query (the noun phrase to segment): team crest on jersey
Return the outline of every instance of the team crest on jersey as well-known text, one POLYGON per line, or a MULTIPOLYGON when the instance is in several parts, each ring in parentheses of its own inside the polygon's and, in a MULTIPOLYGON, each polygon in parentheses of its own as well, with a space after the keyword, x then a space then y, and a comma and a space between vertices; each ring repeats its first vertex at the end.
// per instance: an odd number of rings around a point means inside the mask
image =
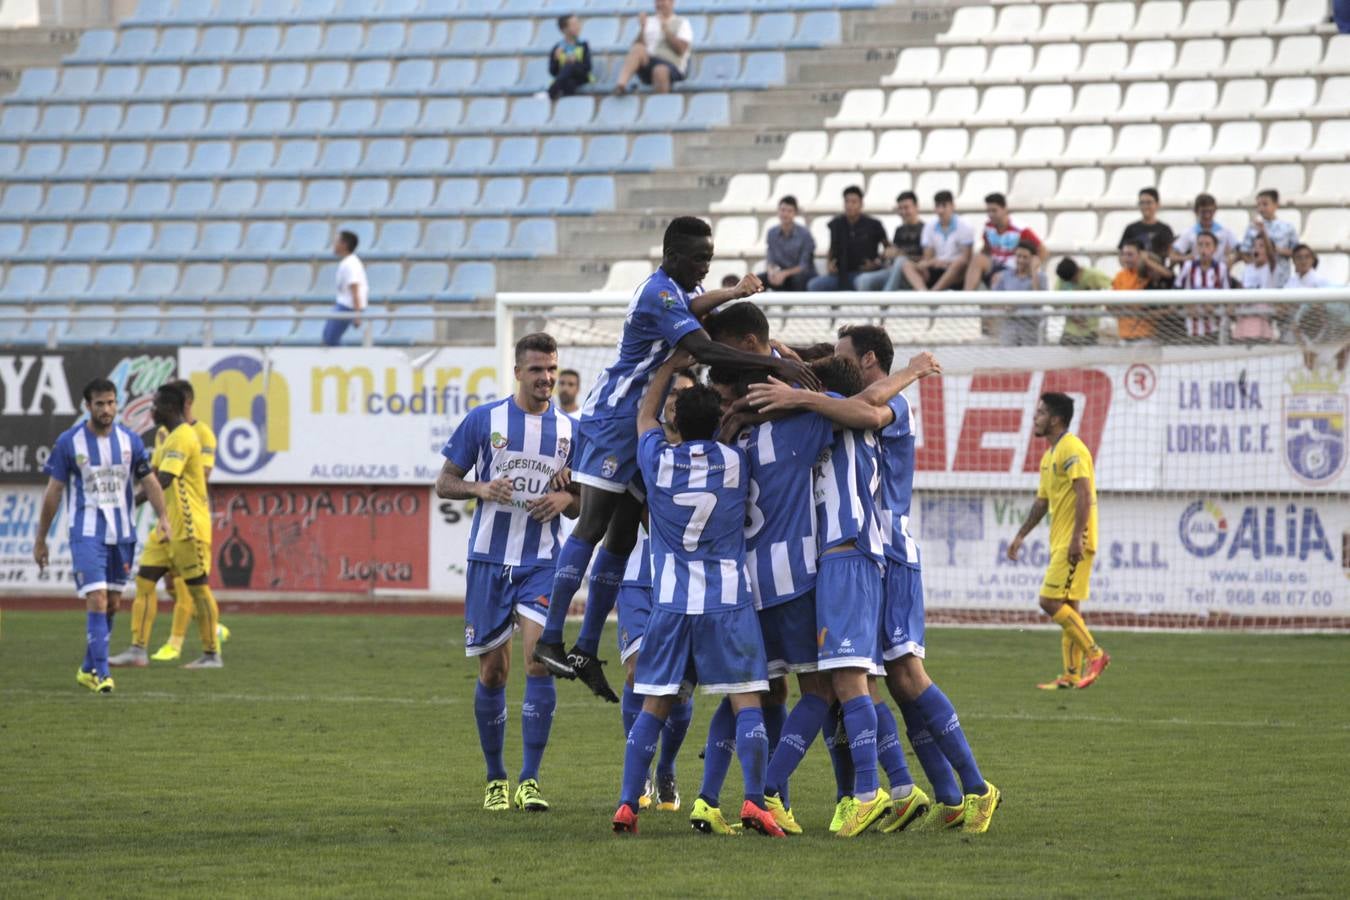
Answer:
POLYGON ((1283 422, 1285 462, 1297 479, 1312 485, 1328 484, 1340 475, 1346 464, 1347 419, 1347 396, 1341 388, 1342 377, 1329 367, 1312 371, 1301 370, 1290 374, 1287 380, 1291 392, 1283 398, 1283 422))
POLYGON ((565 459, 571 447, 571 442, 570 438, 558 438, 555 454, 559 459, 565 459))
POLYGON ((75 459, 77 466, 83 468, 88 464, 89 460, 88 456, 84 454, 80 454, 76 453, 75 459))
POLYGON ((471 645, 474 641, 476 635, 475 630, 472 625, 466 625, 464 631, 464 637, 466 645, 471 645))
POLYGON ((660 291, 658 296, 665 308, 669 309, 675 307, 677 300, 669 291, 660 291))
POLYGON ((501 450, 507 447, 508 443, 508 438, 499 432, 493 431, 490 437, 490 441, 491 445, 494 450, 501 450))
POLYGON ((606 478, 611 478, 617 473, 618 461, 616 456, 611 455, 604 458, 601 468, 601 475, 606 478))

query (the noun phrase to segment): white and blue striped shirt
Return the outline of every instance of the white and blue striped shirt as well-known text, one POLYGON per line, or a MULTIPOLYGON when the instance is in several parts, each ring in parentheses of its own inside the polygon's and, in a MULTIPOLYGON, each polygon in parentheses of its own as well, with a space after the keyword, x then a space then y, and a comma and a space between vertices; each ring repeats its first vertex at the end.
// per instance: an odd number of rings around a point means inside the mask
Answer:
POLYGON ((895 419, 880 431, 880 485, 877 501, 885 553, 888 558, 915 568, 920 568, 919 549, 910 532, 910 524, 915 461, 915 425, 912 407, 902 394, 898 394, 888 403, 895 419))
POLYGON ((472 470, 480 483, 504 477, 513 480, 513 498, 505 503, 478 500, 474 514, 468 556, 470 560, 526 567, 553 566, 559 546, 559 517, 543 525, 531 518, 525 504, 550 492, 550 484, 560 470, 571 465, 574 448, 574 421, 551 403, 542 414, 526 414, 511 396, 475 407, 461 423, 442 450, 442 455, 466 473, 472 470))
POLYGON ((816 581, 817 533, 813 490, 814 466, 819 455, 833 443, 832 425, 814 412, 802 412, 780 420, 761 423, 743 433, 738 443, 748 457, 750 484, 745 531, 748 551, 746 557, 756 609, 765 609, 785 603, 814 587, 816 581))
POLYGON ((628 559, 622 582, 623 586, 641 587, 650 589, 652 585, 650 544, 646 529, 641 529, 639 533, 639 539, 628 559))
POLYGON ((820 554, 851 540, 862 553, 880 563, 883 559, 883 544, 874 497, 879 485, 879 454, 875 434, 869 430, 844 429, 835 433, 832 445, 821 453, 816 460, 814 478, 818 547, 820 554))
POLYGON ((689 441, 674 445, 667 442, 661 429, 655 427, 641 436, 638 448, 638 462, 648 489, 650 539, 652 552, 654 607, 690 615, 730 611, 752 603, 745 557, 744 521, 749 488, 744 455, 741 450, 713 441, 689 441))
POLYGON ((618 359, 605 370, 584 401, 581 419, 586 420, 619 417, 635 420, 638 407, 654 372, 670 355, 673 349, 684 336, 702 328, 690 309, 690 295, 665 273, 664 269, 659 269, 638 287, 628 308, 618 347, 618 359))
POLYGON ((71 542, 90 541, 108 544, 136 541, 134 515, 134 484, 152 472, 141 437, 115 422, 107 436, 98 436, 85 421, 60 434, 44 467, 45 474, 66 485, 65 497, 71 542))

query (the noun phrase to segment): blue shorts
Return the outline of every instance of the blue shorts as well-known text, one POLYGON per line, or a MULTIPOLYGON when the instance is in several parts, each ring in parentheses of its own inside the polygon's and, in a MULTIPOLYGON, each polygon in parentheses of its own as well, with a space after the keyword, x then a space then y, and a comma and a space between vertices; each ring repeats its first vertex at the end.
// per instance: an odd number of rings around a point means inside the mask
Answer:
POLYGON ((650 614, 635 672, 634 689, 639 695, 677 696, 685 682, 696 681, 707 694, 757 693, 768 691, 768 675, 763 641, 756 612, 750 605, 723 612, 691 616, 657 607, 650 614))
POLYGON ((877 563, 858 551, 848 550, 821 556, 818 565, 816 591, 817 658, 819 671, 843 668, 860 668, 874 672, 881 607, 882 585, 881 570, 877 563))
POLYGON ((107 544, 100 541, 76 539, 71 541, 72 568, 78 596, 83 597, 97 590, 105 590, 112 594, 120 593, 131 579, 135 556, 136 544, 134 540, 111 544, 107 544))
POLYGON ((809 590, 790 601, 760 610, 758 614, 764 641, 769 675, 772 679, 790 674, 817 671, 816 603, 814 590, 809 590))
POLYGON ((884 594, 881 623, 881 635, 884 659, 889 661, 911 654, 921 659, 925 657, 925 620, 923 587, 920 569, 887 559, 884 580, 884 594))
POLYGON ((621 662, 626 663, 631 656, 640 650, 651 610, 652 602, 651 588, 629 584, 622 584, 616 602, 618 626, 618 646, 621 662))
POLYGON ((511 567, 496 563, 468 560, 466 576, 465 628, 465 656, 477 656, 491 651, 509 640, 514 632, 516 614, 544 626, 554 578, 554 568, 550 566, 511 567))
POLYGON ((640 499, 645 498, 645 491, 638 468, 637 457, 638 437, 635 420, 616 418, 583 418, 577 428, 577 445, 572 477, 574 481, 614 493, 631 492, 640 499))

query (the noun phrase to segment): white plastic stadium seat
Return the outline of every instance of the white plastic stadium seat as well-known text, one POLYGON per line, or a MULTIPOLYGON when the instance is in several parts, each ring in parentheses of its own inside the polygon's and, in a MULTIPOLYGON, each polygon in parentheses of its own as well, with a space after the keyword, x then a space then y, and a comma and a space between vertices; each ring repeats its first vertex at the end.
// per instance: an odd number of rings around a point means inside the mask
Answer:
POLYGON ((1042 204, 1051 199, 1056 192, 1057 184, 1057 173, 1051 169, 1020 169, 1015 172, 1008 196, 1010 205, 1020 209, 1030 209, 1039 208, 1042 204))
POLYGON ((1258 152, 1262 139, 1262 127, 1259 122, 1251 121, 1229 122, 1223 122, 1216 134, 1210 156, 1215 159, 1245 159, 1258 152))
POLYGON ((1270 95, 1261 114, 1275 118, 1286 118, 1302 110, 1312 107, 1316 101, 1318 86, 1316 79, 1306 77, 1278 78, 1270 88, 1270 95))
POLYGON ((1315 66, 1313 71, 1317 74, 1343 74, 1350 73, 1350 34, 1337 34, 1330 37, 1328 41, 1325 55, 1321 62, 1315 66))
POLYGON ((880 89, 852 89, 845 93, 837 115, 827 118, 825 122, 827 127, 853 127, 866 126, 877 122, 882 116, 886 100, 885 93, 880 89))
POLYGON ((1138 212, 1131 210, 1114 210, 1101 216, 1098 235, 1094 243, 1097 248, 1110 247, 1116 247, 1126 226, 1139 219, 1138 212))
POLYGON ((1134 207, 1137 203, 1139 190, 1153 186, 1156 181, 1156 171, 1150 166, 1127 166, 1115 169, 1112 173, 1103 198, 1103 204, 1112 207, 1134 207))
POLYGON ((985 166, 1003 166, 1014 154, 1016 143, 1016 133, 1014 129, 1006 127, 978 129, 973 133, 971 143, 966 155, 965 164, 985 166))
POLYGON ((1175 85, 1165 116, 1170 119, 1196 119, 1214 110, 1218 102, 1219 96, 1218 85, 1209 80, 1181 81, 1175 85))
POLYGON ((869 179, 866 190, 866 206, 868 210, 878 212, 888 212, 894 208, 895 200, 899 193, 913 189, 913 179, 909 172, 899 172, 890 171, 876 173, 869 179))
POLYGON ((1162 168, 1157 187, 1161 195, 1169 202, 1182 202, 1189 203, 1190 199, 1204 190, 1205 180, 1205 168, 1197 165, 1179 165, 1162 168))
POLYGON ((1036 61, 1029 78, 1038 81, 1058 81, 1077 72, 1082 64, 1082 47, 1075 43, 1057 43, 1042 45, 1038 53, 1036 61))
POLYGON ((631 292, 634 285, 644 281, 653 271, 653 266, 649 261, 641 260, 621 260, 611 264, 608 277, 604 285, 600 290, 610 292, 631 292))
POLYGON ((1053 84, 1034 87, 1028 100, 1025 118, 1043 121, 1058 122, 1068 116, 1073 107, 1073 88, 1066 84, 1053 84))
POLYGON ((985 169, 969 171, 963 180, 961 191, 956 198, 956 203, 959 208, 983 208, 985 204, 984 197, 992 193, 1006 194, 1008 190, 1008 176, 1005 169, 985 169))
POLYGON ((1326 79, 1323 85, 1321 94, 1315 107, 1318 113, 1325 114, 1346 113, 1350 112, 1350 77, 1332 77, 1326 79))
POLYGON ((920 208, 929 208, 935 194, 939 191, 946 190, 951 192, 954 196, 960 193, 959 177, 956 173, 948 171, 932 171, 919 173, 915 181, 914 189, 920 200, 920 208))
POLYGON ((987 83, 1003 83, 1019 80, 1033 69, 1035 60, 1035 49, 1030 45, 1002 45, 995 48, 990 56, 987 69, 978 80, 987 83))
POLYGON ((1311 122, 1305 120, 1272 122, 1268 129, 1264 146, 1254 156, 1259 159, 1278 161, 1290 159, 1309 149, 1312 143, 1313 127, 1311 122))
POLYGON ((1315 169, 1305 194, 1306 202, 1313 204, 1340 203, 1350 201, 1350 163, 1319 164, 1315 169))
POLYGON ((710 211, 716 213, 754 210, 764 203, 768 195, 770 186, 770 178, 769 174, 735 174, 729 179, 723 198, 710 204, 710 211))
POLYGON ((1301 73, 1320 70, 1323 57, 1323 39, 1317 35, 1298 35, 1283 38, 1280 42, 1275 58, 1267 70, 1268 73, 1301 73))
POLYGON ((1147 0, 1140 8, 1132 33, 1139 37, 1171 37, 1176 34, 1182 20, 1183 9, 1180 0, 1147 0))
POLYGON ((835 132, 828 154, 815 167, 821 169, 856 169, 872 157, 875 147, 875 138, 872 130, 843 130, 835 132))
POLYGON ((818 190, 818 177, 811 173, 787 173, 777 177, 772 191, 767 199, 772 205, 758 211, 767 212, 776 211, 779 200, 785 196, 792 196, 797 199, 799 210, 806 203, 810 202, 816 195, 818 190))
POLYGON ((976 122, 1001 121, 1016 121, 1022 118, 1026 105, 1027 97, 1025 88, 1019 85, 999 85, 985 88, 981 96, 979 107, 971 118, 976 122))
POLYGON ((1047 241, 1052 250, 1065 251, 1078 251, 1093 246, 1098 233, 1098 215, 1094 212, 1060 212, 1054 218, 1047 241))
POLYGON ((896 66, 891 75, 883 79, 883 84, 926 84, 938 71, 941 61, 941 51, 934 47, 910 47, 902 50, 897 60, 896 66))
POLYGON ((1046 10, 1037 36, 1041 41, 1068 40, 1078 38, 1086 31, 1089 16, 1087 3, 1063 3, 1049 6, 1046 10))
POLYGON ((1322 123, 1318 130, 1314 144, 1308 152, 1300 154, 1300 158, 1305 160, 1330 161, 1344 159, 1350 146, 1350 120, 1330 120, 1322 123))
POLYGON ((824 158, 828 150, 828 134, 824 131, 806 131, 790 133, 781 154, 776 160, 770 160, 768 164, 769 169, 781 170, 788 169, 793 170, 808 169, 824 158))
POLYGON ((733 256, 752 252, 757 245, 759 237, 759 220, 753 216, 728 216, 717 219, 714 229, 713 242, 719 254, 733 256))
POLYGON ((1156 158, 1160 161, 1186 161, 1202 158, 1208 155, 1213 144, 1213 126, 1207 123, 1182 123, 1172 126, 1167 135, 1166 143, 1156 158))
POLYGON ((1120 85, 1113 83, 1093 83, 1083 85, 1078 89, 1073 109, 1069 117, 1076 121, 1108 121, 1114 118, 1120 106, 1122 94, 1120 85))
POLYGON ((947 50, 944 56, 942 67, 936 75, 929 79, 930 83, 952 83, 961 84, 968 83, 982 76, 988 66, 988 50, 982 46, 958 46, 947 50))
POLYGON ((1156 156, 1162 146, 1163 134, 1161 126, 1154 124, 1132 124, 1124 126, 1118 130, 1110 159, 1116 163, 1135 164, 1146 163, 1156 156))
POLYGON ((1230 4, 1225 0, 1191 0, 1186 5, 1185 16, 1175 34, 1187 36, 1215 35, 1227 26, 1230 18, 1230 4))
POLYGON ((992 36, 999 40, 1022 40, 1034 36, 1039 29, 1042 16, 1041 9, 1034 4, 1024 3, 1004 7, 998 16, 996 27, 992 36))
POLYGON ((1296 33, 1313 29, 1324 22, 1327 16, 1327 3, 1323 0, 1284 0, 1282 14, 1278 23, 1278 29, 1296 33))
POLYGON ((1210 193, 1214 195, 1220 205, 1238 205, 1252 202, 1256 189, 1256 172, 1254 167, 1249 165, 1221 165, 1211 168, 1208 188, 1210 193))
POLYGON ((1118 118, 1152 121, 1159 113, 1167 108, 1169 101, 1170 89, 1167 83, 1155 81, 1131 83, 1127 89, 1118 114, 1118 118))
POLYGON ((934 98, 933 106, 928 117, 929 121, 956 124, 962 124, 973 116, 978 105, 979 89, 972 87, 946 87, 938 90, 934 98))
POLYGON ((1232 16, 1227 27, 1228 33, 1243 34, 1265 34, 1273 30, 1279 14, 1280 0, 1238 0, 1234 8, 1232 16))
POLYGON ((1268 37, 1237 38, 1228 44, 1226 61, 1219 71, 1229 77, 1240 75, 1246 76, 1267 74, 1270 70, 1274 54, 1274 42, 1268 37))
POLYGON ((937 164, 950 164, 958 162, 966 156, 969 143, 969 136, 967 130, 959 128, 948 129, 935 129, 929 132, 919 159, 920 162, 930 165, 937 164))
POLYGON ((1075 162, 1102 160, 1110 155, 1115 138, 1115 129, 1108 125, 1077 126, 1069 133, 1067 145, 1062 155, 1062 160, 1066 162, 1075 162))
POLYGON ((818 194, 812 201, 810 209, 821 211, 827 211, 834 213, 841 211, 843 202, 842 196, 845 189, 852 185, 862 186, 866 180, 861 172, 833 172, 823 175, 820 179, 820 185, 818 194))
POLYGON ((1095 38, 1124 36, 1130 33, 1134 25, 1136 10, 1135 4, 1131 2, 1107 2, 1094 4, 1090 20, 1082 35, 1095 38))
MULTIPOLYGON (((1076 76, 1079 80, 1088 79, 1115 79, 1126 69, 1128 62, 1128 45, 1122 42, 1103 42, 1088 45, 1076 76)), ((1114 4, 1102 4, 1108 6, 1114 4)))
POLYGON ((1096 167, 1082 167, 1068 169, 1062 173, 1057 191, 1053 199, 1055 206, 1063 208, 1089 208, 1098 204, 1106 190, 1106 177, 1103 169, 1096 167))
POLYGON ((1059 126, 1034 126, 1023 129, 1020 142, 1013 158, 1019 166, 1024 166, 1033 160, 1039 163, 1057 160, 1063 156, 1066 137, 1064 128, 1059 126))
POLYGON ((909 124, 925 119, 930 113, 932 101, 931 90, 925 88, 898 88, 892 91, 887 101, 886 108, 880 119, 872 124, 876 125, 909 124))
POLYGON ((1172 74, 1181 77, 1208 77, 1210 73, 1222 70, 1224 63, 1225 42, 1220 39, 1188 39, 1181 44, 1172 74))
POLYGON ((1321 256, 1318 270, 1331 285, 1341 286, 1350 283, 1350 256, 1344 253, 1329 253, 1321 256))
POLYGON ((977 42, 983 37, 995 32, 996 18, 994 8, 987 6, 964 6, 958 8, 953 17, 951 28, 944 34, 937 36, 938 44, 956 44, 977 42))
POLYGON ((1216 111, 1217 115, 1226 118, 1240 118, 1256 112, 1262 108, 1266 101, 1268 86, 1264 79, 1254 78, 1229 80, 1224 85, 1216 111))
POLYGON ((1270 188, 1277 190, 1283 199, 1297 196, 1303 193, 1306 182, 1304 165, 1286 163, 1265 166, 1261 171, 1257 181, 1262 189, 1270 188))
POLYGON ((922 135, 919 131, 911 129, 893 129, 882 132, 873 155, 869 163, 870 168, 893 168, 902 167, 909 161, 918 157, 921 147, 922 135))
POLYGON ((1135 77, 1156 75, 1169 71, 1175 65, 1177 48, 1175 42, 1168 40, 1136 42, 1129 62, 1124 71, 1126 75, 1135 77))

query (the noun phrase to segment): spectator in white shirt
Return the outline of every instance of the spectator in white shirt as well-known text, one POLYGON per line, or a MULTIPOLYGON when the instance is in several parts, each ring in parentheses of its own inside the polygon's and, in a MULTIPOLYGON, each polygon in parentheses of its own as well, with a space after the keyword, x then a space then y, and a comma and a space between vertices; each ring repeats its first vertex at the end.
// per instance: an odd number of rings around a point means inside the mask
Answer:
POLYGON ((903 261, 905 279, 915 291, 956 289, 962 285, 965 271, 971 260, 975 236, 973 230, 954 213, 954 199, 952 193, 944 190, 936 193, 934 198, 936 217, 924 225, 921 240, 924 256, 917 262, 907 259, 903 261))
POLYGON ((1274 189, 1266 189, 1257 194, 1257 211, 1245 233, 1239 248, 1243 259, 1250 262, 1253 256, 1253 247, 1263 235, 1268 241, 1273 253, 1270 258, 1274 275, 1274 287, 1282 287, 1290 275, 1293 247, 1298 244, 1297 231, 1291 222, 1277 218, 1280 194, 1274 189))
MULTIPOLYGON (((336 275, 336 301, 334 311, 340 313, 360 312, 366 308, 369 299, 367 279, 363 264, 355 252, 359 243, 357 235, 349 231, 341 231, 335 241, 334 251, 340 260, 336 275)), ((360 324, 359 316, 343 317, 328 320, 323 331, 323 343, 327 346, 337 346, 349 327, 360 324)))
POLYGON ((1331 286, 1327 279, 1317 272, 1318 258, 1313 250, 1307 244, 1298 244, 1293 249, 1292 258, 1294 271, 1284 285, 1284 289, 1323 288, 1331 286))
POLYGON ((1197 195, 1194 205, 1197 220, 1195 224, 1178 235, 1172 246, 1171 261, 1177 263, 1193 259, 1196 255, 1196 239, 1199 234, 1206 233, 1213 235, 1218 247, 1216 257, 1227 266, 1231 263, 1233 255, 1237 249, 1238 241, 1231 231, 1215 220, 1217 209, 1217 203, 1214 197, 1206 192, 1197 195))
POLYGON ((688 20, 674 14, 674 0, 654 0, 655 16, 644 12, 639 14, 638 36, 625 57, 614 91, 617 95, 626 93, 631 79, 636 74, 643 83, 652 87, 656 93, 669 93, 675 84, 687 77, 693 42, 693 30, 688 20))
MULTIPOLYGON (((1277 310, 1273 305, 1266 303, 1241 304, 1233 309, 1234 318, 1230 334, 1234 341, 1252 343, 1275 341, 1276 335, 1273 319, 1277 310)), ((1276 288, 1276 271, 1272 261, 1274 254, 1270 239, 1265 232, 1261 232, 1251 245, 1250 259, 1244 266, 1242 284, 1244 289, 1267 290, 1276 288)))

